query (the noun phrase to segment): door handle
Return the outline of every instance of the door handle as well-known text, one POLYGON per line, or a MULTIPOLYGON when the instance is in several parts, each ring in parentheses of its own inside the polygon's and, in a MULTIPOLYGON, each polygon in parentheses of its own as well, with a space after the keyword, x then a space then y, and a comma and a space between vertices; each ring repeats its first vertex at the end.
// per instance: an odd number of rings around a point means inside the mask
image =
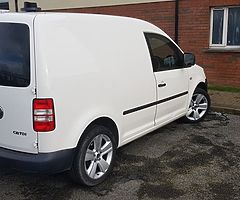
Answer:
POLYGON ((159 85, 158 83, 158 87, 164 87, 168 84, 164 83, 160 83, 159 85))

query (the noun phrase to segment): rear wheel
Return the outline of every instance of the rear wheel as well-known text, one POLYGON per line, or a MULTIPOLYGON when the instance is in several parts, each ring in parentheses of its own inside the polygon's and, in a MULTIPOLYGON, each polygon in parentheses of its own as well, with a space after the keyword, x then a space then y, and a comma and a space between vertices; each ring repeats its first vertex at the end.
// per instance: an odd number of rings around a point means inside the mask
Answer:
POLYGON ((113 134, 107 127, 101 126, 96 126, 91 127, 87 133, 83 137, 80 142, 78 151, 75 157, 71 171, 71 176, 74 181, 88 186, 93 186, 98 184, 104 181, 112 170, 116 152, 116 147, 117 147, 115 139, 113 134))
POLYGON ((186 122, 191 123, 195 123, 200 121, 204 119, 209 109, 210 105, 210 98, 207 92, 204 90, 200 88, 196 88, 192 97, 188 110, 186 116, 182 119, 186 122))

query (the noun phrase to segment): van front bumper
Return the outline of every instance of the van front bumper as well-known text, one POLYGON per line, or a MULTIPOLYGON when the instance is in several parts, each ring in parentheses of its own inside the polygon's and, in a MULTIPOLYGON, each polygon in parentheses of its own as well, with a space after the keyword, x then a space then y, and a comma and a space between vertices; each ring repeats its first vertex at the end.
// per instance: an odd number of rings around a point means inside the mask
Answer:
POLYGON ((36 154, 24 153, 6 149, 4 148, 0 148, 0 166, 17 169, 18 170, 30 172, 39 173, 49 174, 56 173, 68 170, 71 168, 75 152, 75 149, 69 149, 55 152, 51 153, 40 153, 36 154))

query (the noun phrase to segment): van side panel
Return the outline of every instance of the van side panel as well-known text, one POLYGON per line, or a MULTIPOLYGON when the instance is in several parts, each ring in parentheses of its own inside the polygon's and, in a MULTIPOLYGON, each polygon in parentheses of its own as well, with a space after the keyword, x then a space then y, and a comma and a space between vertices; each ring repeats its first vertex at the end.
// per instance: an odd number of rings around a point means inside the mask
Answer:
POLYGON ((156 106, 154 106, 125 115, 122 115, 124 111, 156 101, 156 85, 147 47, 143 33, 143 29, 153 30, 154 28, 144 22, 127 18, 90 15, 68 14, 67 16, 59 14, 37 15, 35 22, 36 54, 37 94, 37 98, 53 98, 55 104, 56 124, 56 128, 53 132, 39 133, 39 152, 49 152, 76 147, 78 141, 83 131, 94 119, 105 116, 110 118, 115 121, 120 133, 120 140, 119 145, 136 135, 141 134, 153 127, 156 106))

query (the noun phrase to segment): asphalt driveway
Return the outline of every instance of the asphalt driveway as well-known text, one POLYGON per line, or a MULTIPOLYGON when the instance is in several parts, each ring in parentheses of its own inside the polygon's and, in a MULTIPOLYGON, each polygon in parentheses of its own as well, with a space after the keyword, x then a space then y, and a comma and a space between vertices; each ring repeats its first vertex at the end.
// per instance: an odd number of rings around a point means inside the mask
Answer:
POLYGON ((227 116, 214 113, 208 115, 205 121, 199 124, 190 125, 177 122, 172 123, 133 142, 119 149, 117 160, 113 173, 103 184, 92 188, 83 187, 72 183, 67 173, 49 176, 41 175, 26 174, 9 169, 0 167, 0 200, 10 200, 14 199, 23 200, 49 200, 53 199, 62 200, 71 200, 75 199, 92 200, 119 199, 123 200, 128 199, 180 199, 184 200, 191 199, 214 199, 218 200, 225 199, 229 200, 234 199, 240 199, 240 116, 230 115, 227 116))

